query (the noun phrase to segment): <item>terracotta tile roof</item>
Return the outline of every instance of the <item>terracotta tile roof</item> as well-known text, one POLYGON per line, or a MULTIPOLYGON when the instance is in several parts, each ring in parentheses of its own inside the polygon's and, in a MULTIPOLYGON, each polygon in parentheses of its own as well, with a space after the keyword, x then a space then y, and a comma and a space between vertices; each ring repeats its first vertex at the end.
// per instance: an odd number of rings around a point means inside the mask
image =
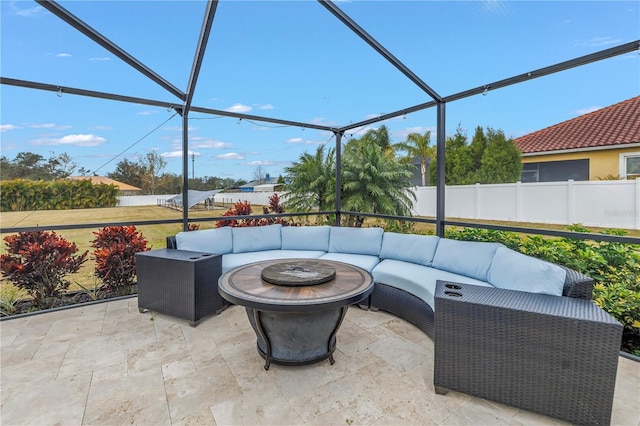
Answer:
POLYGON ((107 177, 99 176, 70 176, 66 179, 77 180, 91 180, 92 184, 112 184, 116 186, 120 191, 141 191, 141 189, 137 187, 124 183, 118 181, 107 177))
POLYGON ((640 96, 639 96, 595 111, 523 136, 514 140, 517 147, 525 154, 552 151, 599 147, 640 143, 640 96))

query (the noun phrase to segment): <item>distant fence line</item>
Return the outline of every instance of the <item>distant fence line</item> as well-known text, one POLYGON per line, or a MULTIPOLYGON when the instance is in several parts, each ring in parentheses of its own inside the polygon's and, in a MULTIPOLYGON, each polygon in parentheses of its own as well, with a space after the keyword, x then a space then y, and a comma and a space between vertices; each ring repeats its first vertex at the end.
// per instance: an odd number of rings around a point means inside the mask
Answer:
MULTIPOLYGON (((578 223, 587 226, 628 229, 640 229, 640 178, 635 180, 619 181, 580 181, 498 184, 483 184, 452 186, 447 186, 445 194, 446 208, 445 214, 447 218, 472 219, 568 225, 578 223)), ((412 212, 415 216, 436 217, 436 187, 416 187, 415 191, 417 199, 412 212)), ((266 205, 273 192, 237 192, 216 194, 214 200, 217 205, 231 205, 238 201, 247 201, 253 204, 266 205)), ((156 196, 129 196, 119 197, 121 206, 155 205, 162 199, 168 199, 175 195, 156 196)), ((276 192, 280 197, 284 198, 284 193, 276 192)))

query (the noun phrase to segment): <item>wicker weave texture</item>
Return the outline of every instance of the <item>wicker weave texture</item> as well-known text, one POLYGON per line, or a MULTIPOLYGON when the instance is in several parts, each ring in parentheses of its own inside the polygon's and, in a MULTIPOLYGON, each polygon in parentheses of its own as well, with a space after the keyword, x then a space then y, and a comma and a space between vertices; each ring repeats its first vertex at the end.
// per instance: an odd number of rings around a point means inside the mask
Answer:
POLYGON ((622 326, 589 300, 543 295, 438 281, 436 290, 434 384, 438 388, 459 391, 578 424, 605 425, 610 422, 622 326), (446 284, 455 284, 459 289, 447 289, 446 284), (454 292, 462 296, 448 295, 444 292, 454 292))
POLYGON ((433 339, 434 335, 434 319, 433 310, 426 302, 410 293, 392 286, 376 282, 374 290, 370 297, 370 309, 375 310, 382 310, 393 314, 415 325, 428 336, 433 339))
POLYGON ((161 249, 136 254, 136 262, 138 281, 138 307, 142 310, 146 309, 188 320, 193 325, 199 320, 206 316, 222 311, 228 304, 217 292, 218 280, 221 274, 221 256, 212 254, 170 249, 161 249))

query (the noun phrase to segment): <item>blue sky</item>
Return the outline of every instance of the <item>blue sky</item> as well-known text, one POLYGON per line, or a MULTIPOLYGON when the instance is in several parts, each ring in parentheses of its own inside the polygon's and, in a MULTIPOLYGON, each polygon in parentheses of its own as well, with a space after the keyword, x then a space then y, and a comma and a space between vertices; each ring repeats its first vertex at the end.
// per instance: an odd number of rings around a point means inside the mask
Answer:
MULTIPOLYGON (((432 100, 430 98, 315 1, 223 1, 219 3, 192 105, 337 127, 432 100)), ((338 6, 442 97, 611 47, 640 39, 640 4, 636 1, 486 1, 339 1, 338 6)), ((2 154, 11 159, 20 151, 31 151, 46 156, 66 152, 81 166, 102 175, 112 172, 119 161, 154 151, 166 156, 168 172, 181 173, 181 119, 174 110, 5 86, 0 86, 0 131, 2 154)), ((0 4, 1 24, 1 76, 181 104, 179 100, 33 2, 1 0, 0 4)), ((514 138, 640 94, 640 51, 447 104, 447 135, 454 132, 459 123, 471 136, 476 125, 501 129, 514 138)), ((64 1, 60 4, 180 89, 186 88, 205 9, 204 1, 64 1)), ((276 177, 303 153, 333 140, 332 134, 307 128, 281 126, 191 112, 189 149, 195 154, 195 176, 216 176, 251 180, 257 167, 276 177)), ((389 128, 394 142, 403 141, 408 133, 432 130, 435 143, 436 110, 432 108, 355 131, 354 136, 383 123, 389 128)))

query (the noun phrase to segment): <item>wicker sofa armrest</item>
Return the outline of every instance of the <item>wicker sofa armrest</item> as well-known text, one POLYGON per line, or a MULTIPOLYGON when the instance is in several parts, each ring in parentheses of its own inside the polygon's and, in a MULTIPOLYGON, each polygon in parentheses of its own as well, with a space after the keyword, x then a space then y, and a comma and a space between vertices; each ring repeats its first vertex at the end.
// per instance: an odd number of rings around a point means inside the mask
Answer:
POLYGON ((169 249, 177 249, 177 245, 176 238, 175 236, 167 236, 166 239, 166 247, 169 249))
POLYGON ((595 282, 593 278, 567 267, 560 265, 566 272, 566 277, 563 289, 563 296, 591 300, 592 298, 593 287, 595 282))

